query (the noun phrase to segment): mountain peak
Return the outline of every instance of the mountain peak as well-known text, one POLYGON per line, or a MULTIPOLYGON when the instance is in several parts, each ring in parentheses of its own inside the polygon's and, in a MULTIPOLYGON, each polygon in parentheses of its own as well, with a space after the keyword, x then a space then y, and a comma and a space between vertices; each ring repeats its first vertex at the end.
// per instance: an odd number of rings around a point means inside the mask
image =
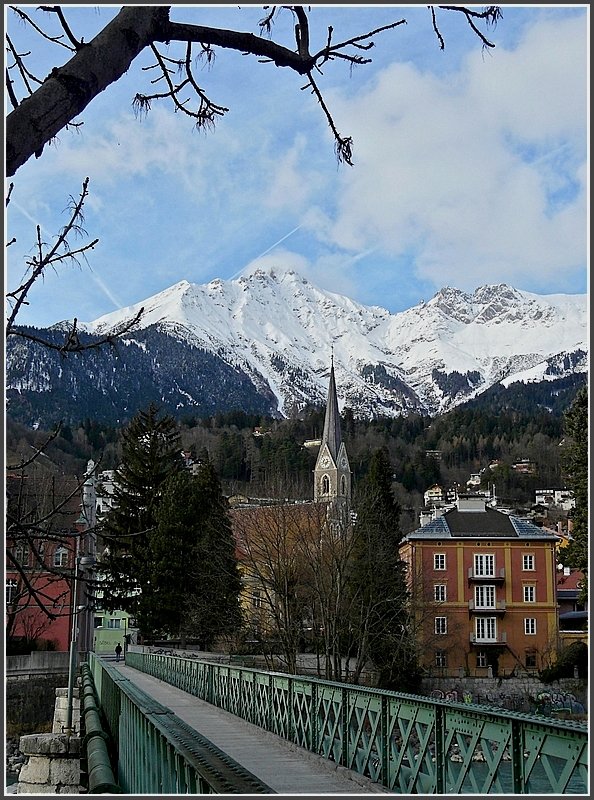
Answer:
MULTIPOLYGON (((503 284, 480 286, 471 294, 453 287, 444 287, 429 301, 397 314, 318 288, 293 269, 257 267, 233 280, 217 279, 203 285, 181 281, 142 302, 101 317, 83 328, 91 333, 104 334, 133 318, 142 306, 145 310, 139 325, 123 339, 118 358, 128 357, 128 371, 144 370, 138 381, 151 381, 151 392, 161 391, 161 400, 189 413, 200 406, 205 395, 227 399, 258 396, 263 404, 288 417, 308 405, 325 403, 330 358, 332 351, 339 407, 349 406, 358 417, 396 416, 414 413, 434 415, 448 410, 501 382, 550 380, 587 371, 587 307, 585 295, 534 295, 503 284), (220 385, 201 375, 200 365, 210 358, 220 364, 220 374, 226 376, 220 385), (229 385, 236 385, 236 394, 230 394, 229 385)), ((12 388, 16 391, 32 390, 36 377, 24 377, 24 364, 15 362, 12 388)), ((114 366, 100 381, 104 398, 117 391, 113 385, 122 371, 114 366)), ((49 392, 46 379, 40 391, 49 392)))

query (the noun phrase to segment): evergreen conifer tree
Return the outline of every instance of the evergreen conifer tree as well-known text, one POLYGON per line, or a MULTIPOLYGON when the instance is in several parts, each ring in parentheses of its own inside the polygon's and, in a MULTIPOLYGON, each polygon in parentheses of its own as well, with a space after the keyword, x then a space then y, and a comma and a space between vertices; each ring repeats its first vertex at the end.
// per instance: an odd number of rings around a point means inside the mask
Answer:
POLYGON ((379 674, 379 687, 413 692, 417 685, 418 671, 416 665, 415 650, 408 613, 408 595, 405 576, 405 566, 400 558, 398 549, 402 536, 399 528, 400 508, 392 492, 392 468, 386 447, 374 451, 368 473, 359 486, 356 503, 355 544, 353 550, 350 591, 352 598, 350 617, 351 625, 358 642, 360 660, 371 659, 379 674))
POLYGON ((160 416, 158 407, 151 403, 147 410, 139 411, 122 434, 122 461, 115 474, 114 507, 105 520, 101 531, 105 547, 99 568, 103 576, 101 589, 103 594, 102 602, 106 609, 124 609, 138 619, 142 616, 144 604, 150 604, 152 566, 151 535, 156 523, 155 515, 165 479, 182 469, 180 435, 175 421, 170 416, 160 416))
POLYGON ((156 525, 150 537, 153 558, 150 582, 152 589, 150 604, 144 607, 142 624, 159 632, 179 636, 183 647, 187 636, 198 638, 202 647, 207 650, 218 636, 232 634, 239 628, 241 621, 239 599, 240 581, 230 520, 218 477, 210 461, 201 463, 197 476, 185 471, 173 474, 164 484, 160 503, 156 513, 156 525))
MULTIPOLYGON (((564 416, 564 428, 568 440, 563 459, 564 470, 575 497, 575 507, 572 517, 573 522, 572 541, 564 558, 568 565, 582 571, 587 579, 588 569, 588 423, 588 387, 586 386, 579 390, 572 404, 564 416)), ((586 579, 582 588, 584 597, 587 597, 586 579)))

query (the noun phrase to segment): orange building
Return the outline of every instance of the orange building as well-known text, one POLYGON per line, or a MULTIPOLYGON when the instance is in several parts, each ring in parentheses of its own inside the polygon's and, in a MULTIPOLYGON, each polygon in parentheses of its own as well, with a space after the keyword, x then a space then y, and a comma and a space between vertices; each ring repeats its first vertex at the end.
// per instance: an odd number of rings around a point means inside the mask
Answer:
POLYGON ((432 675, 502 676, 534 672, 550 664, 555 656, 558 640, 558 623, 556 589, 555 535, 517 517, 508 515, 486 505, 484 496, 464 494, 459 496, 456 507, 404 537, 400 553, 407 566, 421 665, 432 675))

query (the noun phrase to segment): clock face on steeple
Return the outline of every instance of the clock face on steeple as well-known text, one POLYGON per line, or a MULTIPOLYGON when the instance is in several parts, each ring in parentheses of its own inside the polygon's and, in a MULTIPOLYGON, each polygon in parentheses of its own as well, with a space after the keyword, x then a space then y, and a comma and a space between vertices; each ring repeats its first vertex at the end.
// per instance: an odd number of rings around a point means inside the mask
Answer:
POLYGON ((343 455, 341 459, 340 466, 344 469, 346 469, 348 465, 348 463, 347 459, 345 455, 343 455))
POLYGON ((320 466, 325 469, 329 467, 331 463, 329 456, 326 453, 320 460, 320 466))

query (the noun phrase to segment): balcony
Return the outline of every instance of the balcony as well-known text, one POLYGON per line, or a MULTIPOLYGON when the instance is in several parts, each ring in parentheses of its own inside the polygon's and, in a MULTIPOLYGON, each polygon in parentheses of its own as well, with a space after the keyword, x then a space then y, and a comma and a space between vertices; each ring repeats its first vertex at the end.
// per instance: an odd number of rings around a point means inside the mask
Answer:
POLYGON ((505 645, 507 642, 506 632, 499 633, 496 637, 486 638, 478 638, 475 632, 470 632, 469 638, 470 644, 480 646, 480 647, 497 646, 505 645))
POLYGON ((475 600, 470 598, 469 603, 469 613, 474 614, 480 614, 503 615, 506 611, 506 603, 502 600, 498 600, 495 605, 488 606, 482 605, 476 605, 475 600))
POLYGON ((468 578, 469 582, 498 583, 503 583, 505 580, 505 568, 500 568, 499 570, 495 570, 494 574, 489 575, 481 574, 476 574, 473 567, 468 567, 468 578))

